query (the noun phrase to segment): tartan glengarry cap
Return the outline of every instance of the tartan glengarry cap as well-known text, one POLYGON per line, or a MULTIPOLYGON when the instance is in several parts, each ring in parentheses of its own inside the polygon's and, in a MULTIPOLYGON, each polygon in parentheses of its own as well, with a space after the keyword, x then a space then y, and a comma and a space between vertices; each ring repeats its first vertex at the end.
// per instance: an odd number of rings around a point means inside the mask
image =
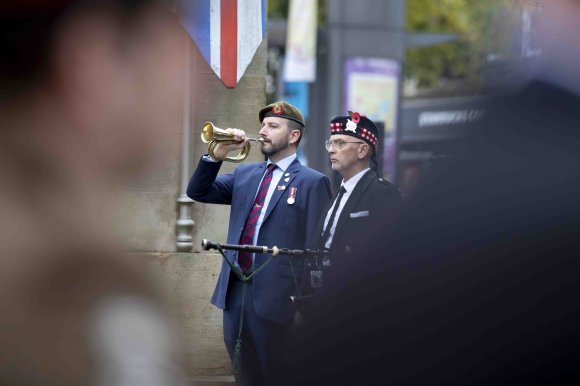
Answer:
POLYGON ((259 111, 259 121, 262 122, 265 117, 278 117, 288 119, 298 123, 305 127, 305 124, 303 115, 299 109, 289 103, 283 101, 275 102, 264 107, 259 111))
POLYGON ((338 116, 333 118, 330 123, 330 127, 331 135, 336 134, 349 135, 363 140, 373 146, 375 150, 378 143, 379 134, 377 128, 373 122, 365 116, 361 116, 358 112, 349 112, 349 116, 338 116))

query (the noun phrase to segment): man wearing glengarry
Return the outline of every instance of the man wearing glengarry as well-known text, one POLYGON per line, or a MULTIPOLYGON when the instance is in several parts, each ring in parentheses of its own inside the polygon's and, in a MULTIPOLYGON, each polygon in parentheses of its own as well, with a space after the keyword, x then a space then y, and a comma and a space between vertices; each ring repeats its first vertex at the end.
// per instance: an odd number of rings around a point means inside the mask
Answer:
POLYGON ((318 230, 320 248, 330 250, 335 256, 334 261, 341 261, 340 255, 352 253, 368 240, 373 232, 380 232, 379 222, 387 221, 394 208, 400 203, 401 197, 399 190, 390 182, 378 176, 371 166, 371 162, 375 157, 377 147, 379 143, 379 136, 378 129, 370 119, 355 111, 346 116, 337 116, 330 121, 330 138, 326 143, 326 148, 329 154, 332 169, 340 174, 342 181, 338 193, 323 218, 318 230))

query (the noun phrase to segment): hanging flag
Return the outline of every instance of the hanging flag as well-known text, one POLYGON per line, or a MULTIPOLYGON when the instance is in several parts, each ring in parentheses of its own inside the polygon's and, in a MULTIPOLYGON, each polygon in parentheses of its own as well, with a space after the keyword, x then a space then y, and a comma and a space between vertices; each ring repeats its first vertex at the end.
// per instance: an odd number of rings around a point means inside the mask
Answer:
POLYGON ((203 56, 214 72, 228 88, 234 88, 245 72, 265 34, 266 28, 265 0, 181 0, 179 14, 182 23, 198 47, 203 56))
POLYGON ((316 43, 317 35, 316 31, 317 27, 317 0, 290 0, 286 49, 286 53, 284 67, 284 80, 287 82, 313 82, 316 77, 316 43))

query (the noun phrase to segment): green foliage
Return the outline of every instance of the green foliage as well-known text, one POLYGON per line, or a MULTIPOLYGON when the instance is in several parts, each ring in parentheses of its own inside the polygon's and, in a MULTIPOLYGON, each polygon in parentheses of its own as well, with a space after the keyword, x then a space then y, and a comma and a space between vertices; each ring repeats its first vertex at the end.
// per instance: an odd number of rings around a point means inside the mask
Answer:
POLYGON ((268 19, 287 19, 288 15, 289 5, 289 0, 267 0, 268 14, 268 19))
POLYGON ((417 80, 419 87, 434 87, 441 78, 453 79, 462 78, 473 88, 478 88, 481 84, 486 55, 490 53, 496 53, 499 49, 504 50, 511 35, 508 30, 509 26, 498 19, 498 12, 508 0, 407 0, 407 11, 406 28, 408 32, 453 33, 457 34, 459 41, 426 47, 409 49, 406 55, 405 70, 406 77, 417 80))
MULTIPOLYGON (((282 19, 286 20, 288 18, 289 6, 290 0, 267 0, 268 14, 268 19, 273 20, 278 19, 282 19)), ((326 0, 310 0, 318 2, 318 20, 319 24, 323 24, 326 19, 326 0)))
MULTIPOLYGON (((406 0, 406 32, 445 33, 454 33, 459 37, 456 42, 441 44, 427 47, 413 48, 407 50, 404 69, 406 77, 417 81, 420 88, 435 88, 441 79, 458 79, 464 81, 465 87, 474 92, 478 91, 483 81, 483 74, 487 54, 505 56, 513 49, 511 36, 516 24, 511 11, 521 7, 525 0, 406 0)), ((268 19, 287 19, 290 0, 268 0, 268 19)), ((311 0, 319 3, 319 23, 324 24, 328 6, 332 6, 332 0, 311 0)))

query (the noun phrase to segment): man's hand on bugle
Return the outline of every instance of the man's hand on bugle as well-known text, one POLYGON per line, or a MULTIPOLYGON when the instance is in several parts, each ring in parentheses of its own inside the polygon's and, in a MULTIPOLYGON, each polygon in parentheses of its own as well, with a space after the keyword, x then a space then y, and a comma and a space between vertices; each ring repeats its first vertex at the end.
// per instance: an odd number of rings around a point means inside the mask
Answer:
POLYGON ((242 149, 250 140, 246 137, 245 131, 235 128, 229 128, 225 130, 234 135, 234 139, 231 141, 226 141, 217 143, 213 151, 215 157, 222 159, 226 157, 229 152, 236 150, 242 149))

